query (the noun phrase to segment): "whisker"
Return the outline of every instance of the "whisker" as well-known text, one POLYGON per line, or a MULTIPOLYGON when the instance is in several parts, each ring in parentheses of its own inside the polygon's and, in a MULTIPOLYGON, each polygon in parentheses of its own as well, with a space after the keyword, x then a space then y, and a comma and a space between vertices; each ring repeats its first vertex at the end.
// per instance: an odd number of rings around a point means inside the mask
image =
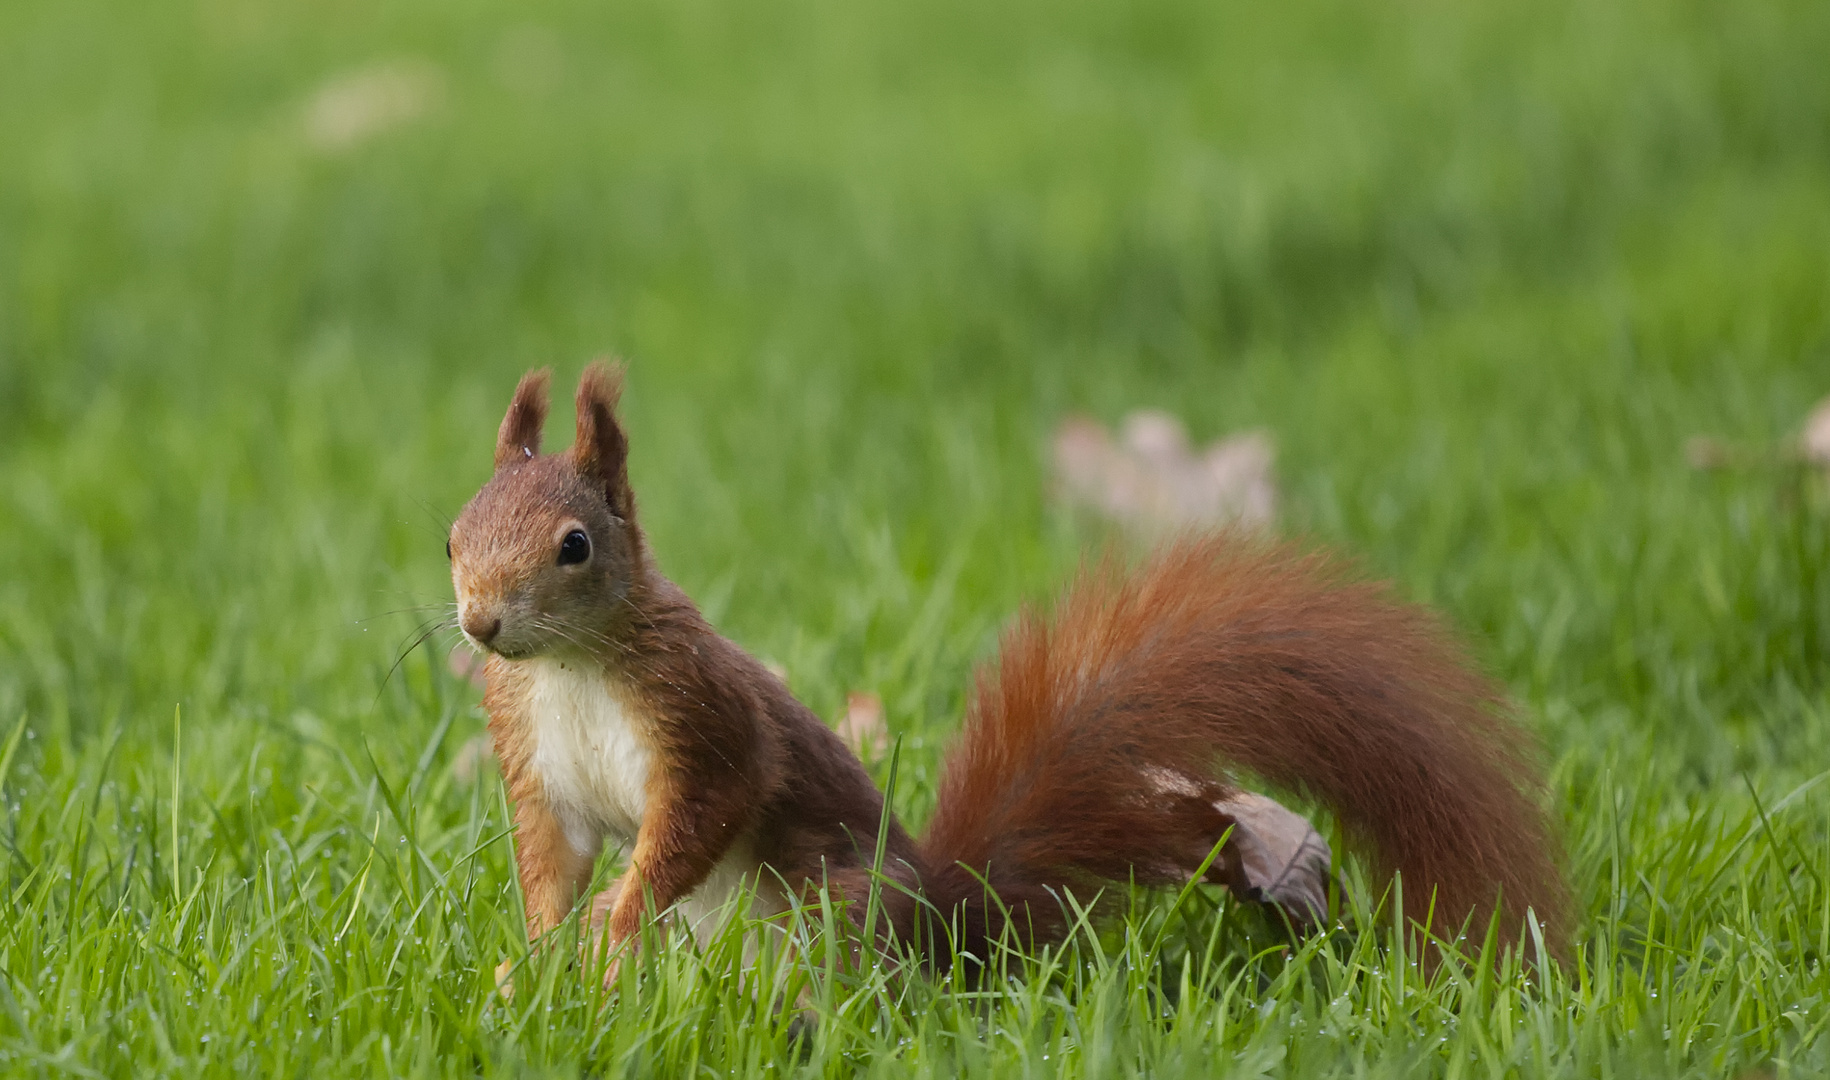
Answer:
MULTIPOLYGON (((615 648, 632 657, 641 658, 636 650, 628 644, 590 627, 549 616, 542 616, 543 620, 555 630, 564 628, 583 635, 603 645, 615 648)), ((573 638, 567 638, 583 648, 584 644, 573 638)))
POLYGON ((455 601, 444 603, 432 603, 412 605, 383 612, 356 620, 357 624, 364 624, 378 621, 384 618, 402 614, 414 614, 433 611, 447 611, 455 613, 456 609, 455 601))
POLYGON ((399 669, 409 655, 427 640, 443 630, 455 629, 457 625, 455 615, 434 620, 418 628, 411 643, 402 650, 388 670, 377 693, 377 701, 392 677, 399 669))
POLYGON ((448 537, 454 524, 453 518, 439 511, 423 498, 416 497, 412 499, 426 515, 442 525, 440 532, 441 539, 448 537))

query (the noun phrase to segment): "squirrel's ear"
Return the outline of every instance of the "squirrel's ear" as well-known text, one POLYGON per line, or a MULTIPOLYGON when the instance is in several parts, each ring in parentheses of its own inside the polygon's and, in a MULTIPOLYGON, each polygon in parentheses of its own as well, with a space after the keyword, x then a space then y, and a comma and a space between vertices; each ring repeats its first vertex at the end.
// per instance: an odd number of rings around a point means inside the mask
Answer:
POLYGON ((573 449, 574 464, 580 473, 601 483, 613 512, 625 520, 633 519, 633 497, 627 480, 627 438, 616 418, 615 410, 623 389, 623 370, 621 365, 595 361, 586 367, 579 382, 576 403, 576 437, 573 449))
POLYGON ((526 373, 520 381, 499 431, 494 460, 495 468, 499 470, 509 465, 531 459, 539 453, 542 428, 547 412, 550 371, 543 368, 526 373))

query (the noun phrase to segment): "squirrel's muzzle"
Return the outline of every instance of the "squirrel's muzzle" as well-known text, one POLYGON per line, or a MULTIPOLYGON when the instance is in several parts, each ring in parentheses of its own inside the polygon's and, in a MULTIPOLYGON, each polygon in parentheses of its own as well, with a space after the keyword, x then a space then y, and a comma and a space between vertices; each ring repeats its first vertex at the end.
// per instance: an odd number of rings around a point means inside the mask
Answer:
POLYGON ((464 613, 461 619, 461 625, 464 632, 480 645, 487 646, 494 640, 501 630, 502 622, 499 616, 484 613, 473 609, 464 613))

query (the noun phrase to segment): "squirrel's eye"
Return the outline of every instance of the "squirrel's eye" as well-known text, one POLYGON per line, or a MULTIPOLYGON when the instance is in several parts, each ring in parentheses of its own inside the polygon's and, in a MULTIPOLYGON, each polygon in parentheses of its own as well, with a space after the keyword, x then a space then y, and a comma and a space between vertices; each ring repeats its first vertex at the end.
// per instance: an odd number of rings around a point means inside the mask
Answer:
POLYGON ((448 560, 452 559, 452 550, 450 541, 448 539, 445 547, 448 560))
POLYGON ((581 530, 572 530, 566 534, 562 541, 558 557, 558 564, 563 565, 582 563, 587 560, 591 553, 591 545, 587 534, 581 530))

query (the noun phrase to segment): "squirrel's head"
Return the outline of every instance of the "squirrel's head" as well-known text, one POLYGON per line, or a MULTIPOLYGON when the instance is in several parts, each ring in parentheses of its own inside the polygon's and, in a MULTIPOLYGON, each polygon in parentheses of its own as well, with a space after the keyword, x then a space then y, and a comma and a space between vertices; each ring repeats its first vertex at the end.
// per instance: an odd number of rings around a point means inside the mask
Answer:
POLYGON ((627 439, 614 414, 622 385, 622 370, 595 362, 586 369, 578 386, 576 440, 569 452, 542 456, 538 450, 547 409, 548 371, 532 371, 521 379, 497 437, 494 476, 463 509, 451 531, 448 544, 460 626, 472 645, 515 660, 557 651, 594 651, 608 642, 639 565, 642 541, 627 475, 627 439))

